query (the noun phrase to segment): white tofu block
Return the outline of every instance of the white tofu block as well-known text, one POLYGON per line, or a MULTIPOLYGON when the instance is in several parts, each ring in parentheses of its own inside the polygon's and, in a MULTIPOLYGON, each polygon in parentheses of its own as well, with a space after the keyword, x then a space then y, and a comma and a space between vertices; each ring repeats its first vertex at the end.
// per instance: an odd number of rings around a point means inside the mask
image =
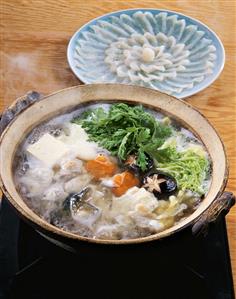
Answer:
POLYGON ((67 135, 62 135, 58 137, 61 141, 68 145, 73 147, 74 151, 79 159, 87 161, 87 160, 91 160, 96 158, 98 153, 98 146, 96 143, 87 141, 89 138, 87 134, 83 128, 79 125, 75 124, 69 124, 68 127, 70 134, 66 136, 67 135))
POLYGON ((50 167, 56 164, 56 162, 69 152, 69 147, 64 143, 51 135, 47 133, 47 134, 43 135, 37 142, 31 145, 27 148, 27 151, 33 155, 33 156, 41 161, 45 164, 50 167))

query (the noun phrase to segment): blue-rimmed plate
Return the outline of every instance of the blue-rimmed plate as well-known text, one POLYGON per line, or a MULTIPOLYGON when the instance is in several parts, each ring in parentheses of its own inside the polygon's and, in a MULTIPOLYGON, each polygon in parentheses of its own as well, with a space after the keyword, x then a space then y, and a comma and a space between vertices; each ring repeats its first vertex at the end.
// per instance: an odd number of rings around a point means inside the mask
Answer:
POLYGON ((69 43, 67 54, 69 65, 76 76, 84 83, 101 83, 106 82, 132 84, 153 88, 173 95, 179 98, 186 98, 202 90, 214 82, 221 72, 224 66, 225 56, 224 48, 218 36, 204 24, 192 18, 173 11, 153 9, 128 9, 107 14, 93 20, 81 27, 72 37, 69 43))

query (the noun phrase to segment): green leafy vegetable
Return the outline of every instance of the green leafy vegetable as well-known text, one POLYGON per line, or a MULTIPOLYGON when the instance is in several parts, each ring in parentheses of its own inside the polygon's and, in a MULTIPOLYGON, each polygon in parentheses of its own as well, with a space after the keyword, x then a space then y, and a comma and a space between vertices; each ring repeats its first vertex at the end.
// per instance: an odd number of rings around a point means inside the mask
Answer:
POLYGON ((146 170, 147 161, 149 152, 146 148, 151 148, 156 149, 164 143, 166 138, 170 136, 172 131, 170 126, 157 121, 154 116, 145 111, 142 106, 129 106, 126 104, 123 103, 119 104, 113 104, 107 113, 102 107, 84 112, 82 116, 73 120, 73 122, 81 125, 89 135, 91 141, 94 141, 111 152, 111 154, 118 156, 121 160, 125 160, 129 154, 137 154, 137 163, 143 171, 146 170))
POLYGON ((123 104, 113 104, 107 112, 102 108, 86 111, 80 117, 73 120, 73 122, 81 125, 89 135, 91 141, 95 141, 101 146, 110 151, 113 155, 118 156, 121 160, 125 160, 131 153, 137 155, 137 164, 143 171, 147 170, 148 156, 154 159, 157 169, 171 175, 175 178, 180 189, 188 189, 201 194, 205 193, 201 185, 206 177, 209 170, 209 163, 204 151, 201 146, 195 145, 184 151, 178 152, 176 148, 176 141, 175 137, 167 139, 172 133, 169 120, 164 122, 158 122, 152 115, 145 111, 142 106, 130 106, 123 104))
POLYGON ((168 147, 163 149, 159 149, 155 152, 150 153, 155 160, 156 161, 157 169, 173 176, 176 180, 179 188, 185 190, 187 189, 199 193, 200 195, 205 193, 202 187, 202 184, 207 175, 209 171, 209 162, 206 156, 201 153, 196 152, 193 147, 186 150, 178 153, 175 147, 168 147))

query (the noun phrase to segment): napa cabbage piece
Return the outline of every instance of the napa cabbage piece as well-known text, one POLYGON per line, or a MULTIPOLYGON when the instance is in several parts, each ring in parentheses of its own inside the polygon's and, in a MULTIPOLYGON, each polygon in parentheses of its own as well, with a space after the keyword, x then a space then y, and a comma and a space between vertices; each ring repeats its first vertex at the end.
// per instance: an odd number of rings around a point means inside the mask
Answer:
POLYGON ((191 146, 184 150, 180 152, 177 151, 176 146, 173 145, 171 146, 154 150, 151 148, 145 150, 154 158, 155 164, 158 170, 166 173, 173 176, 177 180, 178 188, 184 190, 190 190, 199 194, 200 195, 204 194, 206 190, 204 190, 203 183, 206 180, 209 173, 210 167, 209 158, 208 160, 207 154, 200 145, 194 146, 196 145, 191 146))

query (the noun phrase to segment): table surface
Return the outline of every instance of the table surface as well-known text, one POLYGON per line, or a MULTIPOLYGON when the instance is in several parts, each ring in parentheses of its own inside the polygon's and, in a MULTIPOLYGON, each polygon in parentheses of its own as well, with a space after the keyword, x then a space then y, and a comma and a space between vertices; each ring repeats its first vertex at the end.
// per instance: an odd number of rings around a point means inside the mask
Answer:
MULTIPOLYGON (((223 42, 226 52, 226 62, 224 70, 218 79, 207 89, 186 100, 199 109, 210 121, 220 134, 225 144, 230 165, 230 174, 227 189, 236 194, 236 96, 235 88, 236 78, 236 26, 235 22, 236 8, 236 1, 212 1, 200 0, 186 1, 182 0, 176 1, 159 0, 133 1, 124 1, 118 0, 114 1, 82 0, 2 0, 1 4, 1 21, 0 28, 1 32, 0 65, 1 86, 0 91, 0 111, 15 99, 30 90, 35 90, 45 94, 67 87, 80 84, 69 68, 66 57, 66 51, 68 42, 73 33, 81 26, 93 18, 112 11, 139 7, 167 9, 186 14, 203 22, 216 32, 223 42)), ((227 224, 234 280, 236 289, 236 207, 233 207, 227 217, 227 224)))

